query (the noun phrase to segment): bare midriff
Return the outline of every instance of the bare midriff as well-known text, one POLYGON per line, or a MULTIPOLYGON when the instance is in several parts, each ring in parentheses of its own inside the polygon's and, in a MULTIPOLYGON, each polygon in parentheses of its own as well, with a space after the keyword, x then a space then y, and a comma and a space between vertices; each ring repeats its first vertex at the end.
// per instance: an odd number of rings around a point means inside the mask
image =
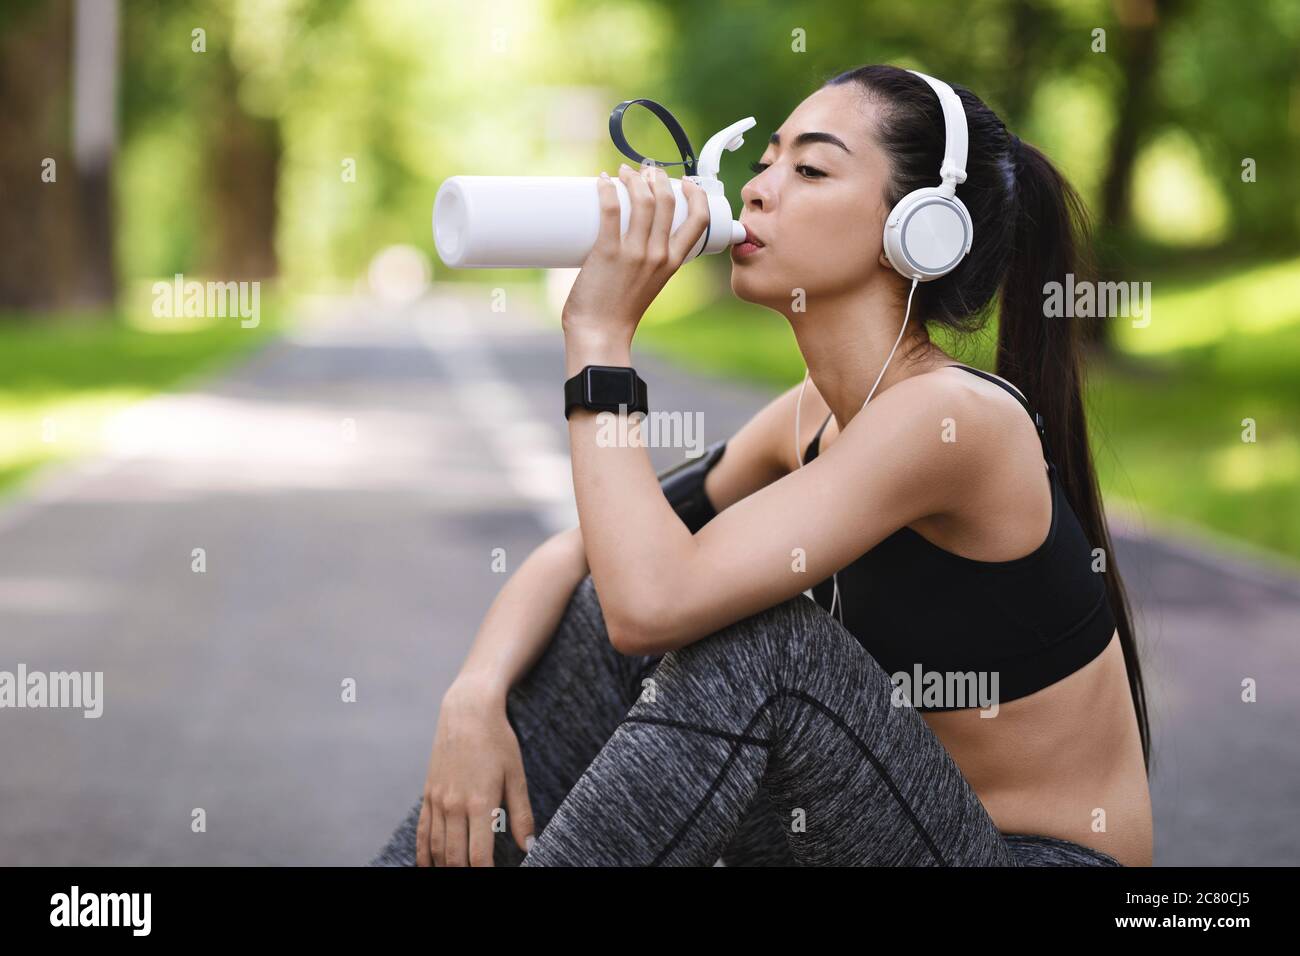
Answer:
POLYGON ((975 708, 920 714, 943 743, 1002 833, 1046 834, 1102 850, 1127 866, 1149 866, 1152 862, 1153 832, 1149 789, 1121 645, 1116 632, 1105 651, 1082 668, 1038 692, 1000 705, 995 716, 980 716, 993 711, 975 708))

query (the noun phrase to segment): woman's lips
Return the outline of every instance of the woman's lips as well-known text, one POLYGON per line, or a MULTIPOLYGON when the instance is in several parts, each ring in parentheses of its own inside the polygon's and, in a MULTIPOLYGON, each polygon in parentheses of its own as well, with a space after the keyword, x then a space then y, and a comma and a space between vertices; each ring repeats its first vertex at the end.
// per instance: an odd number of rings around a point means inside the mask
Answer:
POLYGON ((750 228, 746 223, 746 240, 733 246, 731 252, 733 260, 738 260, 752 255, 765 247, 761 240, 760 241, 750 228))

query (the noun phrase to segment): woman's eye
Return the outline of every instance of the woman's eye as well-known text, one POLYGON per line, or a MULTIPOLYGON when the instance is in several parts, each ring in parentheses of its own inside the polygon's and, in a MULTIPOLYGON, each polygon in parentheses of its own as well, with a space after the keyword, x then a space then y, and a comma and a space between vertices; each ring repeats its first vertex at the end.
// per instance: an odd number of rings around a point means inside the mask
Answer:
MULTIPOLYGON (((818 178, 823 177, 825 173, 813 167, 802 164, 795 167, 798 172, 806 178, 818 178)), ((763 172, 770 164, 759 161, 754 161, 749 164, 750 170, 756 174, 763 172)))

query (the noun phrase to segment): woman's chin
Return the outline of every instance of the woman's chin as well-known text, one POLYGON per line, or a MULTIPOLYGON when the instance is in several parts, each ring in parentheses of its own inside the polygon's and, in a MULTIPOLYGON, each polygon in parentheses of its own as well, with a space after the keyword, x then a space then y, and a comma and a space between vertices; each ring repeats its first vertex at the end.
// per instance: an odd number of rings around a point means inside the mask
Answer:
POLYGON ((755 282, 748 275, 738 274, 740 270, 733 269, 731 280, 731 289, 736 298, 751 304, 780 311, 782 303, 787 303, 788 299, 780 290, 767 288, 755 282))
POLYGON ((764 305, 771 296, 757 283, 752 275, 745 268, 733 265, 730 284, 733 294, 739 299, 757 305, 764 305))

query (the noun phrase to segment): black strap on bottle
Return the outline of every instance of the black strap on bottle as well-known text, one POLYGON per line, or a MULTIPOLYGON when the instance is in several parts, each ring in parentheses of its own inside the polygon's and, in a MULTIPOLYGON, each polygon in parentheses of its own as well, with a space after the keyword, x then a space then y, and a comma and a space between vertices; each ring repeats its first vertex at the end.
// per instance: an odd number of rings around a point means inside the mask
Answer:
POLYGON ((696 161, 695 152, 686 133, 679 122, 667 108, 655 101, 643 97, 622 102, 611 113, 609 123, 610 134, 615 146, 623 154, 639 165, 647 163, 659 167, 680 165, 684 167, 683 175, 696 176, 696 161), (682 157, 680 161, 659 161, 645 157, 630 146, 622 129, 624 114, 627 108, 635 104, 643 105, 660 120, 672 136, 682 157))

